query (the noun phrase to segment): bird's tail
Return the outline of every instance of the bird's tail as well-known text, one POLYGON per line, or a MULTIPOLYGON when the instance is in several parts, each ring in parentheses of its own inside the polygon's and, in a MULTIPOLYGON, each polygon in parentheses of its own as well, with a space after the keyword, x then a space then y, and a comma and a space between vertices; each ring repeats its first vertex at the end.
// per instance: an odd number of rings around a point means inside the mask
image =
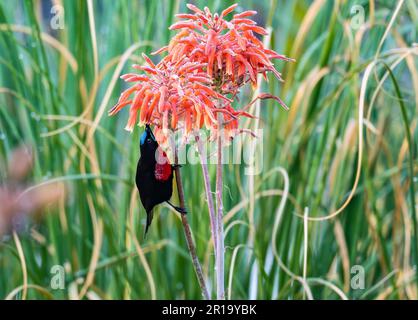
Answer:
POLYGON ((152 210, 148 212, 147 213, 146 227, 145 229, 144 238, 145 240, 149 227, 151 224, 153 217, 153 210, 152 210))

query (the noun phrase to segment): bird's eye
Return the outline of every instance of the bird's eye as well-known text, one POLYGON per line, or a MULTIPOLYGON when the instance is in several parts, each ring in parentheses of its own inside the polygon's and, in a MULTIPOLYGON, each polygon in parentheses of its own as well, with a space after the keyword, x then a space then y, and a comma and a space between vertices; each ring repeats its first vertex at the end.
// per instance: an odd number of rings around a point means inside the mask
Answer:
POLYGON ((147 138, 147 143, 151 143, 152 140, 149 138, 147 138))

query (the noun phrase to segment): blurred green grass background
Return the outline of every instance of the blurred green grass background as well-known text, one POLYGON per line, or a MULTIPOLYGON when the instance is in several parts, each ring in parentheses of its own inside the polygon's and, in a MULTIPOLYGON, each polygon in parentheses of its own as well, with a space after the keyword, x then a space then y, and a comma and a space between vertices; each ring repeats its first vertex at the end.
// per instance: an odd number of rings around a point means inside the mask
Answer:
MULTIPOLYGON (((275 63, 286 81, 282 85, 272 78, 262 89, 280 96, 291 108, 286 112, 273 103, 261 101, 259 127, 264 129, 262 170, 260 175, 245 176, 243 166, 230 164, 225 167, 226 290, 228 299, 301 299, 307 296, 300 281, 304 274, 314 299, 417 299, 417 236, 416 227, 417 171, 417 131, 418 85, 417 58, 418 6, 416 1, 283 0, 259 1, 242 0, 238 10, 257 10, 256 22, 273 30, 268 46, 297 60, 295 64, 275 63), (364 98, 364 123, 361 127, 363 141, 358 184, 351 200, 338 216, 322 221, 309 221, 304 229, 304 207, 311 217, 324 217, 338 209, 348 198, 355 181, 359 155, 358 132, 360 102, 364 98), (365 21, 359 30, 352 24, 354 4, 364 7, 365 21), (366 67, 379 58, 391 68, 390 74, 383 63, 377 64, 365 84, 366 92, 360 91, 366 67), (358 266, 364 269, 365 282, 363 290, 351 285, 358 266), (289 180, 289 196, 284 196, 286 174, 289 180), (407 129, 412 137, 412 145, 408 145, 407 129)), ((177 12, 187 12, 184 1, 108 1, 12 1, 0 0, 0 180, 5 181, 6 164, 13 148, 24 143, 34 147, 36 161, 32 179, 35 183, 64 180, 68 189, 68 198, 20 235, 23 257, 12 238, 0 242, 0 297, 24 298, 179 299, 201 298, 179 218, 166 207, 160 206, 147 239, 142 239, 145 215, 134 185, 134 174, 139 153, 139 127, 131 135, 123 129, 128 114, 124 111, 116 118, 107 118, 107 111, 116 101, 124 85, 118 75, 129 70, 132 63, 142 63, 141 52, 148 53, 166 44, 172 35, 168 30, 177 12), (53 265, 65 266, 65 288, 55 290, 50 286, 53 265), (64 29, 51 29, 52 5, 64 7, 64 29)), ((200 166, 188 165, 182 169, 190 222, 205 273, 213 280, 213 256, 200 166)), ((196 5, 218 11, 234 3, 230 1, 193 1, 196 5)), ((251 90, 242 92, 242 104, 251 98, 251 90)))

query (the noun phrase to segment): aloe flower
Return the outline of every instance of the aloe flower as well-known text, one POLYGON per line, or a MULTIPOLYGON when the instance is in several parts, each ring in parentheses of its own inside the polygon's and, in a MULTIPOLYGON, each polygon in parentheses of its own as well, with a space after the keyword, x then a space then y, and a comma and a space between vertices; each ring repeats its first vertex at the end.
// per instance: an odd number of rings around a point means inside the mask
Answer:
POLYGON ((246 11, 234 15, 229 22, 224 18, 236 9, 236 3, 223 11, 220 15, 211 13, 207 6, 203 11, 191 4, 186 5, 195 14, 178 14, 177 17, 183 20, 172 25, 170 30, 181 30, 173 39, 168 47, 164 48, 159 52, 168 51, 173 61, 177 61, 180 56, 187 55, 192 61, 207 64, 206 72, 213 81, 214 86, 222 93, 235 95, 238 89, 247 82, 251 82, 253 86, 257 86, 257 75, 262 74, 267 80, 266 73, 270 71, 282 82, 282 76, 275 68, 270 59, 292 60, 272 50, 265 48, 264 44, 255 35, 268 35, 267 30, 257 25, 250 17, 256 14, 256 11, 246 11))
POLYGON ((211 88, 212 80, 202 69, 206 67, 204 63, 194 62, 184 56, 179 61, 175 62, 168 58, 164 59, 156 65, 143 53, 143 57, 148 64, 144 66, 134 65, 133 68, 144 72, 144 74, 129 73, 120 77, 127 82, 135 84, 124 91, 121 95, 116 105, 109 111, 109 115, 114 115, 126 106, 130 105, 129 119, 125 129, 131 132, 136 122, 140 125, 150 124, 155 126, 156 139, 162 144, 165 138, 160 135, 168 129, 175 131, 181 126, 187 135, 194 129, 200 129, 204 125, 209 128, 216 129, 216 112, 228 113, 227 109, 218 108, 214 102, 219 100, 228 103, 232 101, 211 88))
POLYGON ((145 66, 133 65, 144 74, 129 73, 120 77, 127 82, 136 83, 122 93, 117 104, 108 113, 113 116, 126 106, 130 106, 129 118, 125 129, 132 131, 136 122, 140 125, 149 124, 155 126, 155 135, 160 144, 165 144, 169 130, 174 131, 182 127, 186 136, 194 130, 206 127, 214 137, 222 128, 227 141, 244 130, 239 129, 239 117, 254 117, 245 110, 258 99, 273 98, 287 110, 285 103, 278 97, 268 94, 261 94, 248 105, 240 109, 234 108, 232 104, 241 87, 249 82, 256 88, 258 74, 262 74, 267 79, 266 73, 271 72, 281 81, 281 76, 272 63, 270 59, 292 60, 265 47, 255 34, 264 35, 268 32, 249 18, 257 13, 253 11, 246 11, 234 15, 230 22, 225 19, 238 5, 233 5, 223 11, 220 15, 211 13, 208 8, 201 10, 191 4, 187 4, 193 14, 178 14, 177 17, 183 20, 172 25, 170 30, 181 30, 171 41, 169 45, 158 50, 152 54, 169 53, 156 65, 143 53, 143 57, 146 62, 145 66), (220 129, 217 119, 218 112, 223 114, 223 123, 220 129))

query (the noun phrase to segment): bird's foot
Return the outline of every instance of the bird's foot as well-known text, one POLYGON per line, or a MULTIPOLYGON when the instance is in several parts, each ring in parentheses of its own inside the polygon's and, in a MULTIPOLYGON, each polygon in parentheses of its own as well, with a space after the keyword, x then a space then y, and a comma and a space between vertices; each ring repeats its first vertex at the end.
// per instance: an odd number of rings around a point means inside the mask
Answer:
POLYGON ((175 210, 181 214, 186 215, 187 213, 187 209, 185 208, 179 207, 175 207, 175 210))
POLYGON ((181 214, 187 214, 187 210, 188 209, 184 208, 177 206, 173 205, 171 202, 167 201, 168 204, 175 210, 181 214))

